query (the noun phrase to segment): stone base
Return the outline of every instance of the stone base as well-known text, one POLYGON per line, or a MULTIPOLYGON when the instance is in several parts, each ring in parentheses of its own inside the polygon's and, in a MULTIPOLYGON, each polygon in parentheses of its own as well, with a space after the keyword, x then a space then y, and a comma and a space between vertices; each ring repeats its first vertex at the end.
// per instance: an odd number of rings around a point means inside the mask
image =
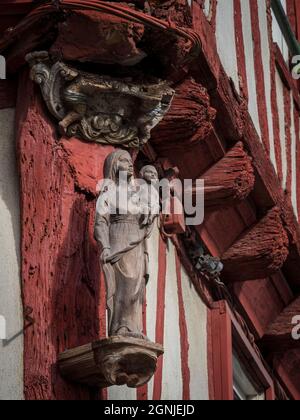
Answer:
POLYGON ((162 355, 164 351, 162 346, 148 341, 129 337, 115 336, 79 347, 69 350, 59 355, 58 364, 62 375, 70 381, 78 382, 93 387, 99 387, 103 388, 115 385, 126 385, 131 388, 137 388, 147 383, 152 377, 156 370, 158 357, 162 355))

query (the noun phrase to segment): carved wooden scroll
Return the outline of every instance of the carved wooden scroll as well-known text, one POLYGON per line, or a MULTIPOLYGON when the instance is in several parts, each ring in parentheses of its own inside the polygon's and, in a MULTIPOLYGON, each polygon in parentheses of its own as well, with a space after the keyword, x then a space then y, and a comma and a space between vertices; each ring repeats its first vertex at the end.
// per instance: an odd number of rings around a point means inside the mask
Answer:
POLYGON ((76 136, 85 140, 105 144, 116 145, 127 147, 140 148, 149 140, 151 131, 163 118, 171 104, 174 92, 165 82, 159 81, 153 84, 136 84, 132 81, 116 79, 106 76, 101 76, 82 72, 71 67, 60 61, 52 62, 46 51, 28 54, 26 58, 31 67, 31 79, 40 85, 43 97, 51 114, 57 119, 62 133, 70 137, 76 136))

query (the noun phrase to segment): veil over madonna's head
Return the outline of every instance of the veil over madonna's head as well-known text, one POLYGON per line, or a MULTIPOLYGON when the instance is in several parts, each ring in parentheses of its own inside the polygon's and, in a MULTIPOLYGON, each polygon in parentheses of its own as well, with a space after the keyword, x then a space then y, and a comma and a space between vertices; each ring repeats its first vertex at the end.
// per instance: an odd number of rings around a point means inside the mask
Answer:
POLYGON ((104 179, 102 183, 102 185, 100 189, 100 195, 108 189, 108 188, 117 183, 118 167, 118 162, 121 157, 126 156, 131 158, 130 154, 125 150, 119 149, 115 150, 115 151, 108 155, 104 163, 104 167, 103 174, 104 179))
POLYGON ((119 159, 123 156, 129 156, 130 158, 130 155, 126 150, 118 149, 117 150, 113 152, 109 155, 107 157, 104 164, 104 178, 107 179, 111 180, 115 182, 117 181, 117 177, 118 163, 119 159))

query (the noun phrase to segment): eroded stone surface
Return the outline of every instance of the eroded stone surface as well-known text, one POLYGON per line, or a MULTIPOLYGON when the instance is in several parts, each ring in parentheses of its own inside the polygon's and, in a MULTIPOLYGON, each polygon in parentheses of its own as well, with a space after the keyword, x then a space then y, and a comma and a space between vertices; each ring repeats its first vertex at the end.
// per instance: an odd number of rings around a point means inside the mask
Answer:
POLYGON ((136 339, 128 337, 111 337, 108 339, 94 342, 84 346, 72 349, 60 354, 59 359, 60 370, 63 376, 71 381, 82 383, 91 386, 105 387, 126 385, 131 388, 137 388, 150 381, 156 370, 157 361, 164 351, 162 346, 148 341, 136 339))
POLYGON ((135 148, 140 148, 148 142, 152 129, 161 121, 171 105, 174 92, 166 83, 158 80, 152 83, 136 83, 131 79, 120 79, 83 72, 69 66, 63 62, 52 60, 47 51, 29 53, 26 58, 31 67, 31 79, 40 85, 43 97, 51 114, 59 121, 59 127, 61 132, 69 137, 76 136, 90 142, 135 148))

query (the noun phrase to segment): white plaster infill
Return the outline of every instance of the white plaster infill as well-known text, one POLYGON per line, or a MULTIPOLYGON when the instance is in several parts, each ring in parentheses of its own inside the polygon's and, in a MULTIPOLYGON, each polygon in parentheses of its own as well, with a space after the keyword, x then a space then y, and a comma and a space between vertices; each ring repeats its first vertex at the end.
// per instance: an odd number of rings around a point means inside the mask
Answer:
POLYGON ((2 315, 0 315, 0 340, 5 340, 6 338, 6 320, 4 316, 2 315))
POLYGON ((19 177, 16 163, 14 133, 15 114, 14 109, 1 109, 0 114, 0 244, 1 248, 0 263, 0 400, 19 400, 24 398, 23 389, 23 311, 21 295, 20 264, 20 230, 19 177))
POLYGON ((0 80, 5 80, 6 78, 6 60, 4 56, 0 55, 0 80))

